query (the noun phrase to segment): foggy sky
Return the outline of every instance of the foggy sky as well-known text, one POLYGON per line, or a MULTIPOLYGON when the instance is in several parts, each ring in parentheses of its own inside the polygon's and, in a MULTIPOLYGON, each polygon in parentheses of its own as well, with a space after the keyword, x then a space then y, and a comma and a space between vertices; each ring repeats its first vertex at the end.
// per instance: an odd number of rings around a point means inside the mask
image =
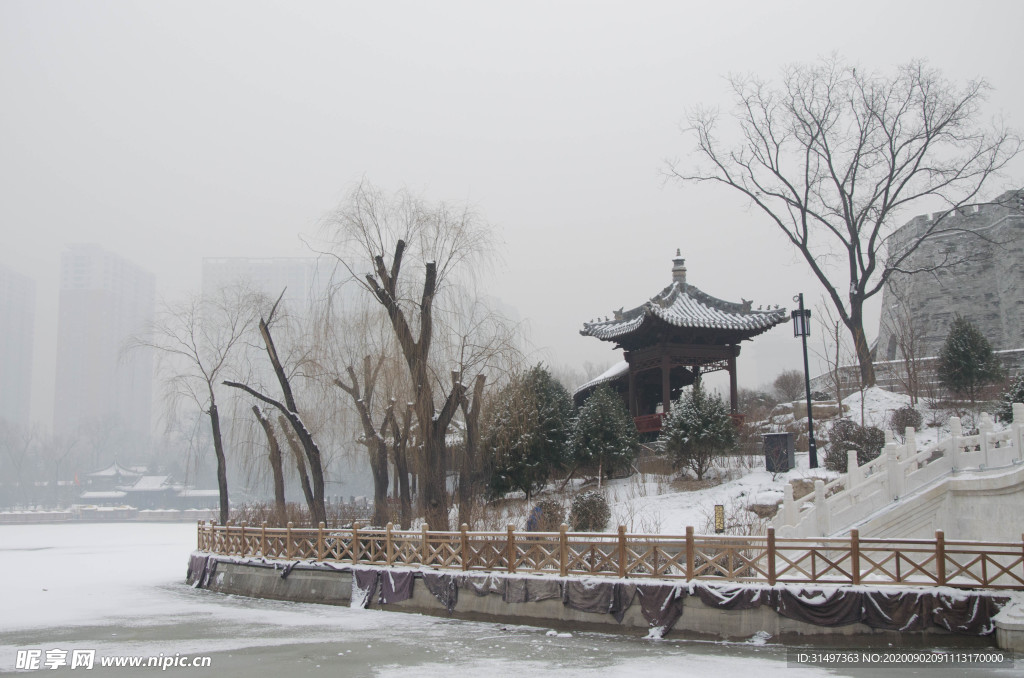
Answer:
MULTIPOLYGON (((431 201, 471 202, 501 233, 503 262, 488 289, 528 320, 538 358, 553 364, 610 363, 618 359, 608 344, 577 334, 584 321, 641 303, 670 283, 670 257, 681 247, 692 283, 717 297, 790 307, 797 291, 818 300, 820 289, 780 236, 730 192, 663 182, 666 159, 686 159, 693 143, 678 132, 687 108, 700 103, 730 106, 724 75, 744 71, 774 78, 782 65, 836 52, 870 70, 924 57, 955 81, 982 76, 994 86, 986 113, 1020 127, 1024 96, 1020 83, 1024 2, 857 2, 842 7, 820 2, 639 3, 549 2, 318 3, 310 2, 53 2, 0 0, 0 222, 5 236, 0 261, 34 279, 37 286, 33 419, 49 424, 52 409, 59 256, 64 245, 95 242, 154 272, 160 296, 171 298, 198 287, 203 256, 309 256, 301 235, 315 235, 319 221, 362 177, 388 190, 407 187, 431 201)), ((767 383, 780 369, 800 367, 799 345, 787 326, 744 345, 738 368, 741 386, 767 383)), ((1020 158, 1010 171, 1019 186, 1024 175, 1020 158)))

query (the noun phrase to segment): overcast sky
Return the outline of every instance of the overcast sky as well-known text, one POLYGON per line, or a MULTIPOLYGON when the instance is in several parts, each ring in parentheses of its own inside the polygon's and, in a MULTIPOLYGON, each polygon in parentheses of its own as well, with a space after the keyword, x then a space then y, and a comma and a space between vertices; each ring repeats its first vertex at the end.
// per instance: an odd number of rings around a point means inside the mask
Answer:
MULTIPOLYGON (((33 278, 37 285, 33 418, 48 423, 53 393, 59 251, 70 242, 95 242, 154 272, 160 296, 172 298, 198 286, 203 256, 308 256, 302 238, 363 177, 386 189, 409 188, 430 200, 468 201, 500 231, 503 261, 489 292, 518 310, 548 363, 576 365, 616 361, 609 345, 577 334, 584 321, 640 304, 670 282, 671 255, 681 247, 692 283, 718 297, 791 307, 795 292, 816 300, 821 292, 776 232, 734 195, 702 187, 682 187, 662 180, 666 158, 686 159, 692 144, 678 132, 688 106, 730 103, 723 75, 747 71, 774 78, 782 65, 836 52, 870 70, 924 57, 955 81, 982 76, 994 86, 987 113, 1021 127, 1024 2, 815 2, 361 2, 57 2, 0 0, 0 219, 4 236, 0 262, 33 278)), ((755 386, 800 363, 799 344, 786 326, 745 345, 739 364, 741 385, 755 386)), ((1019 160, 1008 183, 1024 178, 1019 160)))

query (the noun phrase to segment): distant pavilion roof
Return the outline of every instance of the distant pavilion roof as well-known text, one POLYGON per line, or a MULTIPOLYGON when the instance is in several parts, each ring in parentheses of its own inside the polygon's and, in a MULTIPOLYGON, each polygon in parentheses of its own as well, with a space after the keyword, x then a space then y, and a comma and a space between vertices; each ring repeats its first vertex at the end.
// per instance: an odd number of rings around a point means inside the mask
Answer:
POLYGON ((120 465, 117 461, 115 461, 107 467, 98 471, 87 474, 88 477, 98 478, 99 477, 114 477, 118 476, 133 477, 140 477, 142 474, 120 465))
POLYGON ((692 285, 677 280, 643 304, 628 311, 616 311, 613 318, 585 323, 581 334, 619 343, 627 336, 640 333, 643 329, 662 324, 681 329, 720 331, 733 335, 735 341, 752 338, 788 320, 786 309, 778 308, 753 310, 751 302, 734 303, 715 298, 692 285))

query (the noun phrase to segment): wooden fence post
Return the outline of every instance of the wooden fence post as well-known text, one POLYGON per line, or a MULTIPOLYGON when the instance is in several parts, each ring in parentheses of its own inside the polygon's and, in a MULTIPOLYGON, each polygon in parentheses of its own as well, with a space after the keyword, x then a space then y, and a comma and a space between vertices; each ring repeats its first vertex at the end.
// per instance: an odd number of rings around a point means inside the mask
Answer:
POLYGON ((946 585, 946 566, 945 547, 944 532, 936 529, 935 538, 936 569, 937 577, 937 585, 946 585))
POLYGON ((507 568, 508 572, 513 573, 516 571, 516 563, 517 553, 514 532, 514 524, 507 524, 507 553, 506 557, 507 563, 507 568))
POLYGON ((293 522, 289 521, 286 527, 287 528, 286 535, 286 548, 285 550, 286 556, 289 560, 292 556, 292 534, 293 522))
POLYGON ((691 581, 694 577, 695 559, 694 536, 694 530, 692 526, 687 526, 686 531, 686 573, 687 581, 691 581))
POLYGON ((358 535, 359 525, 359 521, 353 521, 352 526, 352 533, 351 548, 353 563, 359 562, 360 558, 359 550, 360 544, 358 535))
POLYGON ((240 556, 245 557, 247 552, 246 537, 245 533, 246 521, 240 521, 240 556))
POLYGON ((627 558, 626 527, 623 525, 618 525, 618 576, 624 579, 627 575, 627 558))
POLYGON ((851 543, 850 551, 851 557, 851 576, 852 584, 856 585, 860 585, 860 555, 859 530, 855 529, 851 529, 850 533, 851 543))
POLYGON ((421 537, 420 560, 420 565, 427 566, 429 563, 429 554, 430 556, 428 537, 428 525, 425 521, 421 527, 421 537))
POLYGON ((464 571, 469 569, 470 561, 468 535, 468 524, 463 523, 460 528, 460 553, 462 568, 464 571))
POLYGON ((769 526, 767 530, 767 556, 768 584, 774 586, 776 583, 776 539, 774 527, 769 526))
POLYGON ((559 528, 559 554, 560 576, 567 576, 568 570, 568 539, 567 535, 568 527, 567 523, 562 523, 559 528))
POLYGON ((260 552, 262 557, 267 557, 266 538, 266 532, 267 522, 263 520, 261 527, 261 531, 260 552))
POLYGON ((325 522, 318 522, 317 549, 317 561, 324 561, 325 540, 324 537, 325 522))
POLYGON ((386 564, 390 566, 393 564, 393 544, 392 537, 393 523, 389 521, 386 525, 385 548, 386 564))

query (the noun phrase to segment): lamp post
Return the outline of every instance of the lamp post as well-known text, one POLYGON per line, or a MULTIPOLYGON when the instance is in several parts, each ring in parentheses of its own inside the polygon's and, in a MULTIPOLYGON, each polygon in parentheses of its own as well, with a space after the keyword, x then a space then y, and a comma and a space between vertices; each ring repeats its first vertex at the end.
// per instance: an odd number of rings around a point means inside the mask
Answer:
POLYGON ((809 464, 810 468, 818 468, 817 453, 813 426, 812 405, 809 376, 807 345, 807 338, 810 334, 810 321, 811 311, 804 308, 803 294, 801 293, 792 299, 799 303, 799 309, 793 311, 791 315, 794 325, 794 336, 802 339, 808 424, 809 464))

